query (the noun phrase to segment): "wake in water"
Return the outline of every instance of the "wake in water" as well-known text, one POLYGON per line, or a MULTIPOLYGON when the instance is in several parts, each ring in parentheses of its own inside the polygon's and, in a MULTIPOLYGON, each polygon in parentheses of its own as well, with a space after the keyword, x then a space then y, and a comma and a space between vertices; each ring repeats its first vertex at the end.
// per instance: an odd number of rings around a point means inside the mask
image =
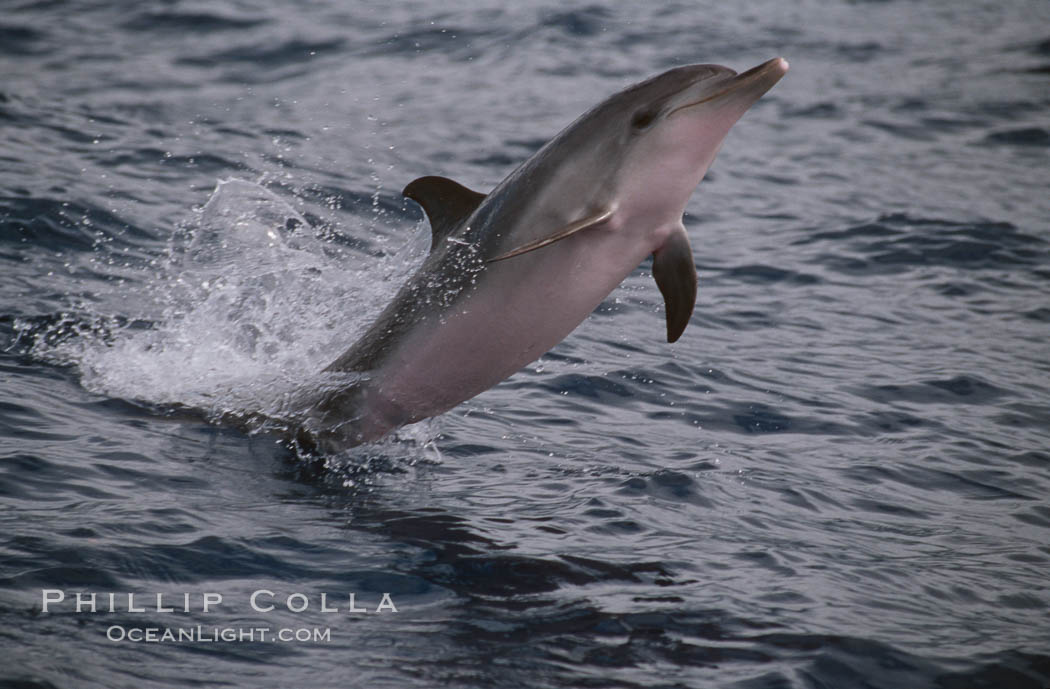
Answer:
POLYGON ((141 268, 118 288, 97 290, 62 317, 16 324, 24 341, 32 341, 32 353, 48 360, 77 366, 87 390, 164 409, 190 409, 215 422, 233 423, 253 432, 268 431, 290 437, 316 423, 310 413, 322 398, 353 383, 356 374, 321 372, 371 319, 422 257, 421 247, 410 245, 379 260, 364 260, 313 227, 301 214, 264 186, 241 180, 221 181, 193 223, 176 233, 165 259, 141 268))

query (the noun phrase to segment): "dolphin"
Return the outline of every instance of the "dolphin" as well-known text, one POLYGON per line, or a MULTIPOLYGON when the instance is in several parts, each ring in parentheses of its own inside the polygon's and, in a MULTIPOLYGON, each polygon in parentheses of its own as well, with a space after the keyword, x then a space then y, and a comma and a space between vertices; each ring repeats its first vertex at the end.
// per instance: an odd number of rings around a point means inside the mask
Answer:
POLYGON ((710 166, 731 126, 788 71, 788 61, 778 57, 740 74, 721 65, 697 64, 674 68, 613 95, 578 118, 523 163, 487 195, 443 177, 427 175, 409 183, 402 194, 422 206, 432 228, 431 250, 419 268, 360 338, 321 374, 346 382, 327 388, 299 432, 298 441, 324 451, 337 451, 379 439, 397 427, 437 415, 490 388, 548 351, 575 329, 647 256, 652 255, 652 273, 665 302, 667 341, 680 338, 694 310, 698 279, 683 216, 686 203, 710 166))

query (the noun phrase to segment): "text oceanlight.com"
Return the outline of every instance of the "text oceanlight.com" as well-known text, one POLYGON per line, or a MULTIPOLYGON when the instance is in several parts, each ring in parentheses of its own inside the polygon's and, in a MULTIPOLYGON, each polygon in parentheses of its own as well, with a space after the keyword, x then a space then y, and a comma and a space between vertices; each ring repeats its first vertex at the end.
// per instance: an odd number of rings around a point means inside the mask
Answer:
POLYGON ((254 642, 266 643, 273 642, 297 642, 330 643, 332 631, 328 628, 282 628, 274 629, 267 627, 210 627, 200 625, 174 628, 166 627, 126 627, 122 625, 111 625, 106 632, 107 639, 116 642, 125 641, 151 643, 165 643, 254 642))

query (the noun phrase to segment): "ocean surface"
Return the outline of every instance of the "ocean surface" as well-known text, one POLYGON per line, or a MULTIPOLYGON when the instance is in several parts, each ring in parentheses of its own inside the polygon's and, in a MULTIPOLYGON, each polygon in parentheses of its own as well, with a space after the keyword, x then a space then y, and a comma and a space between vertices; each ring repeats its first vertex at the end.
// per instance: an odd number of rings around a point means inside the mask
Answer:
POLYGON ((928 0, 699 3, 215 1, 130 2, 7 0, 0 18, 0 685, 7 687, 436 687, 1044 689, 1050 685, 1050 2, 928 0), (213 420, 230 411, 270 412, 349 345, 418 265, 430 242, 422 211, 399 192, 414 177, 439 173, 486 192, 582 111, 629 84, 681 64, 712 61, 741 71, 778 55, 789 59, 792 71, 736 125, 685 213, 701 281, 696 313, 679 343, 665 343, 662 300, 645 263, 559 346, 503 383, 446 414, 338 456, 302 458, 267 432, 249 434, 213 420))

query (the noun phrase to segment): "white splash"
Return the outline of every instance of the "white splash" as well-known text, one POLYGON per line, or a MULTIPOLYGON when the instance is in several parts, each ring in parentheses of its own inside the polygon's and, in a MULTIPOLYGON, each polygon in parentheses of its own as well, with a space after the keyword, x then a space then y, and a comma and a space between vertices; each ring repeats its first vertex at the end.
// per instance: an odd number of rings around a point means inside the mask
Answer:
POLYGON ((63 357, 80 366, 84 387, 101 394, 157 405, 175 405, 197 409, 212 418, 257 415, 288 419, 303 402, 303 390, 333 384, 318 372, 341 353, 389 300, 422 255, 409 247, 378 260, 321 238, 301 214, 264 186, 240 180, 221 181, 193 225, 173 247, 166 265, 145 281, 146 300, 128 300, 126 294, 103 295, 118 302, 93 306, 95 313, 121 313, 126 319, 143 318, 153 325, 147 329, 122 328, 107 338, 81 338, 69 343, 63 357), (140 308, 145 315, 127 313, 127 308, 140 308))

